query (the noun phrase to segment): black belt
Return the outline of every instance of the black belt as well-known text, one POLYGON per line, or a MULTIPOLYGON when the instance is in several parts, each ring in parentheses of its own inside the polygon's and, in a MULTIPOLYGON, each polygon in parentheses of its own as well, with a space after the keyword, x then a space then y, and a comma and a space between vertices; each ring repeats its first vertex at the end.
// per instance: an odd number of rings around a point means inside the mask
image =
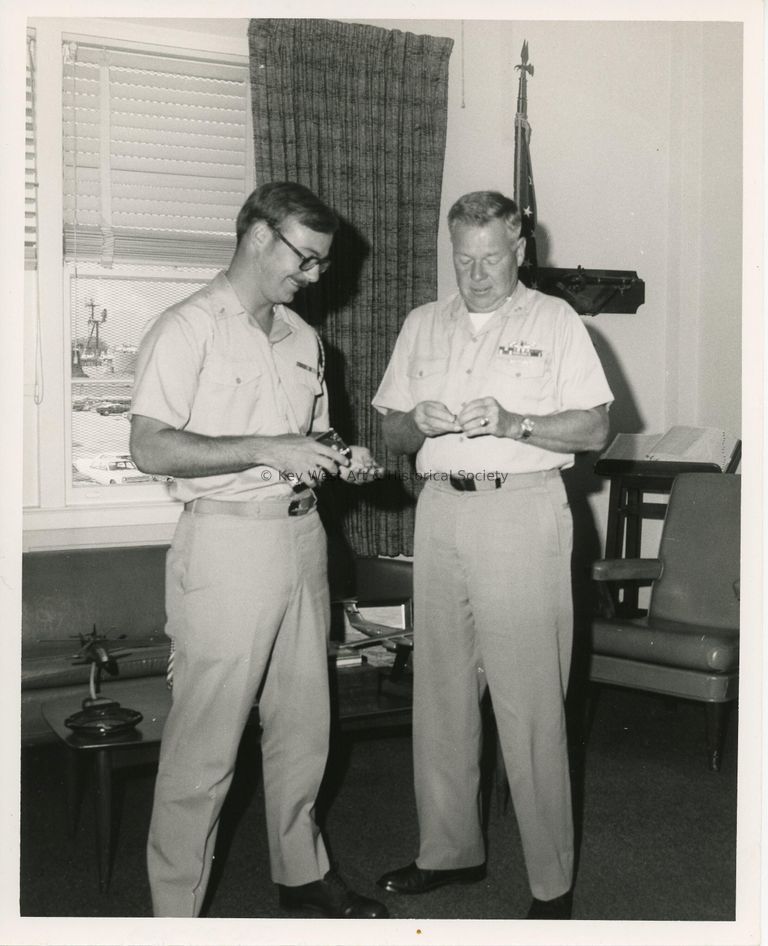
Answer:
POLYGON ((461 491, 474 491, 494 489, 500 489, 502 485, 502 479, 495 477, 490 477, 481 481, 474 478, 467 478, 450 475, 449 480, 450 485, 455 489, 461 491))
POLYGON ((499 489, 513 490, 539 486, 552 477, 560 475, 560 468, 553 468, 548 470, 528 473, 512 473, 499 476, 486 476, 480 477, 474 476, 462 477, 449 475, 448 482, 454 490, 472 492, 501 490, 499 489))

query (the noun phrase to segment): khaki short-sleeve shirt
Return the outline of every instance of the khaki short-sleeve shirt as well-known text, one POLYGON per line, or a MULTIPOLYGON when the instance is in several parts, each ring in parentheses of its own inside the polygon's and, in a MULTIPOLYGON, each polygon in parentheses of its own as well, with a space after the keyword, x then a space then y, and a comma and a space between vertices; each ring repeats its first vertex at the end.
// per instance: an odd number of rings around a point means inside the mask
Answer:
MULTIPOLYGON (((137 356, 131 413, 149 416, 175 428, 208 436, 304 434, 328 428, 328 399, 323 377, 322 350, 317 333, 289 308, 277 306, 270 336, 251 322, 224 273, 219 273, 207 286, 148 322, 137 356)), ((205 496, 244 500, 291 493, 291 485, 275 469, 262 465, 240 472, 174 480, 170 486, 171 496, 183 501, 205 496)))
MULTIPOLYGON (((372 403, 382 413, 392 410, 407 412, 424 400, 440 401, 456 414, 472 399, 492 396, 509 412, 542 416, 567 410, 589 409, 612 401, 613 397, 589 336, 576 312, 562 300, 529 289, 519 282, 512 294, 477 333, 459 293, 412 310, 403 325, 382 381, 372 403)), ((482 476, 498 473, 528 473, 573 465, 573 454, 556 453, 512 440, 490 436, 469 439, 458 433, 426 439, 417 455, 417 471, 420 475, 447 474, 482 476)))

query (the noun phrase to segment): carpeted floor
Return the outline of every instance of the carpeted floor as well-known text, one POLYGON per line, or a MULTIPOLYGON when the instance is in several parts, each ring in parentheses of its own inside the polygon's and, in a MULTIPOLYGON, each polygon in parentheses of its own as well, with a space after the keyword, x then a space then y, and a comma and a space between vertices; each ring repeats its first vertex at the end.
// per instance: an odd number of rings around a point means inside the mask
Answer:
MULTIPOLYGON (((735 907, 736 819, 736 714, 731 713, 722 771, 716 774, 706 770, 703 707, 635 692, 603 689, 583 758, 574 768, 574 794, 581 845, 574 901, 574 918, 600 920, 733 920, 735 907)), ((416 854, 417 826, 413 795, 410 733, 404 729, 336 738, 323 797, 325 827, 332 854, 351 886, 386 900, 393 918, 521 918, 530 900, 513 810, 503 811, 493 792, 488 803, 488 879, 472 886, 444 888, 414 899, 376 893, 375 879, 385 870, 406 864, 416 854)), ((115 776, 115 789, 121 801, 112 882, 107 894, 99 894, 96 877, 92 789, 87 790, 76 835, 68 837, 61 748, 54 746, 24 750, 22 763, 21 916, 125 917, 150 915, 150 900, 144 862, 144 848, 150 813, 154 773, 153 766, 123 770, 115 776)), ((256 732, 246 731, 236 778, 224 812, 207 911, 208 917, 281 917, 269 875, 256 732)))

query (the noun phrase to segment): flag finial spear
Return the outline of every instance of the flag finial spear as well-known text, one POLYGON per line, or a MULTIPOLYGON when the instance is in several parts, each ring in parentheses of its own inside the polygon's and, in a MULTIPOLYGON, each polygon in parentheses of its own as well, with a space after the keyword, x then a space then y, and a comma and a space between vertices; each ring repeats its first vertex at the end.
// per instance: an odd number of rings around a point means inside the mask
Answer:
POLYGON ((527 112, 527 74, 534 75, 534 69, 533 65, 528 63, 528 44, 526 39, 522 45, 521 56, 521 63, 514 66, 515 70, 519 71, 519 79, 517 105, 517 111, 518 115, 525 117, 527 112))
POLYGON ((527 40, 525 40, 521 50, 521 64, 515 66, 515 69, 521 71, 521 77, 524 77, 526 73, 533 75, 534 73, 534 69, 533 65, 528 63, 528 45, 527 40))

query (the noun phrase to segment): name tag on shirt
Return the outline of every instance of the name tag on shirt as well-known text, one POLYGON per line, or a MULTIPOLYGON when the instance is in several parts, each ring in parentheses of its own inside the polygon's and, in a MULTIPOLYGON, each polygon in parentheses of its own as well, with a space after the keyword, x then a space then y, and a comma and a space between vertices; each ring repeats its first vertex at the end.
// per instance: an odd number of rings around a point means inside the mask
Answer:
POLYGON ((522 341, 512 345, 500 345, 498 351, 501 356, 514 356, 530 358, 539 358, 543 357, 543 350, 532 346, 522 341))

